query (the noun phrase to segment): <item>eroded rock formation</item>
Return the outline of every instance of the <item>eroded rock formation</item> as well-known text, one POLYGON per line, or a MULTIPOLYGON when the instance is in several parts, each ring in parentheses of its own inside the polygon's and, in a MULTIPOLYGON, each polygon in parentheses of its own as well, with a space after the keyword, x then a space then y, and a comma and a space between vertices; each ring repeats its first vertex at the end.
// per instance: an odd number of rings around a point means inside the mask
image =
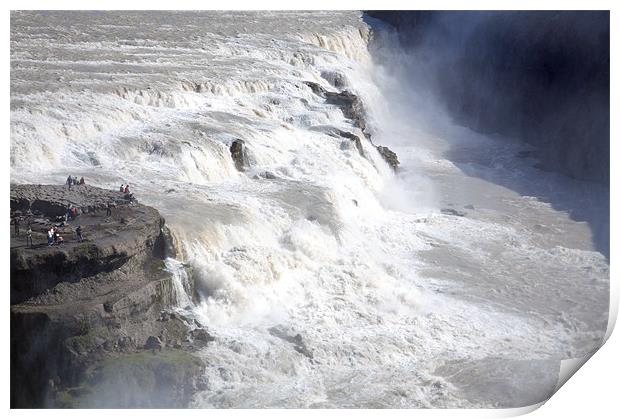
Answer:
POLYGON ((242 139, 237 139, 232 142, 230 148, 230 152, 236 168, 237 170, 242 172, 246 170, 249 166, 249 162, 247 153, 245 143, 242 139))
MULTIPOLYGON (((358 96, 351 92, 346 90, 339 92, 333 92, 326 89, 316 82, 306 81, 305 84, 311 89, 313 93, 326 99, 326 103, 335 105, 339 107, 347 119, 351 120, 353 125, 360 129, 363 138, 370 140, 371 136, 366 122, 367 114, 363 102, 358 96)), ((397 169, 400 163, 396 154, 386 146, 379 146, 373 144, 377 149, 382 158, 388 163, 393 170, 397 169)), ((337 129, 332 129, 334 133, 342 137, 347 138, 354 142, 356 148, 363 157, 366 157, 361 140, 360 136, 354 134, 349 132, 337 129)))
POLYGON ((202 361, 190 353, 199 343, 190 334, 190 330, 205 327, 173 312, 178 300, 171 273, 165 270, 164 260, 170 240, 164 220, 155 209, 128 200, 123 193, 86 186, 67 187, 46 185, 13 185, 11 189, 11 216, 21 220, 22 232, 11 239, 11 407, 183 407, 201 386, 202 361), (48 247, 46 232, 52 225, 58 225, 66 244, 48 247), (66 222, 62 216, 69 204, 79 208, 79 216, 66 222), (84 241, 78 242, 75 232, 77 225, 82 225, 84 241), (146 348, 155 340, 160 343, 159 351, 153 353, 146 348), (26 244, 25 232, 31 226, 33 245, 26 244), (108 216, 106 209, 108 203, 115 204, 108 216), (149 384, 136 387, 136 382, 149 384))

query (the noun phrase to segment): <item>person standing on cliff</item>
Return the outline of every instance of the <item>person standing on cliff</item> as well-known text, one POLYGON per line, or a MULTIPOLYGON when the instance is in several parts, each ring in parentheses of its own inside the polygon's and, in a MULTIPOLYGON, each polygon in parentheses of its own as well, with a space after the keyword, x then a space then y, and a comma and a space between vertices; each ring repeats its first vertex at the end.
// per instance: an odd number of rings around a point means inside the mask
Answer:
POLYGON ((79 243, 83 242, 83 238, 81 225, 79 225, 76 230, 76 232, 77 238, 79 243))
POLYGON ((51 247, 53 244, 54 236, 54 232, 52 228, 49 229, 47 233, 48 237, 48 247, 51 247))
POLYGON ((111 204, 112 203, 108 202, 106 208, 106 216, 110 216, 112 215, 111 204))
POLYGON ((66 185, 67 184, 69 189, 71 189, 71 186, 73 182, 73 180, 71 176, 72 175, 69 175, 66 181, 66 185))
POLYGON ((58 238, 60 235, 57 227, 55 226, 53 226, 52 229, 53 243, 56 244, 57 244, 58 240, 58 238))
POLYGON ((33 248, 32 235, 32 230, 30 225, 28 225, 27 235, 26 236, 27 246, 30 246, 28 247, 33 248))

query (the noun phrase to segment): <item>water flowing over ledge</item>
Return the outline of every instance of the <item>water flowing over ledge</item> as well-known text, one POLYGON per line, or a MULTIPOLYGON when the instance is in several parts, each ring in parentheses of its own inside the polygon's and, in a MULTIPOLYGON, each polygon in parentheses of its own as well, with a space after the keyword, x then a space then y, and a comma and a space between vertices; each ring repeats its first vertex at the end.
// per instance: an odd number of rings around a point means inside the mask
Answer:
POLYGON ((452 124, 432 101, 414 101, 424 86, 411 86, 397 71, 407 59, 392 36, 379 26, 371 28, 359 12, 200 13, 108 12, 71 12, 71 26, 66 26, 64 12, 41 13, 21 12, 12 14, 11 143, 11 181, 62 183, 69 172, 83 174, 90 183, 116 190, 119 184, 129 182, 140 201, 158 208, 170 227, 177 254, 164 265, 171 277, 170 290, 185 319, 206 326, 212 339, 197 353, 206 368, 188 403, 196 407, 512 407, 540 402, 554 390, 560 359, 583 356, 598 346, 605 331, 609 267, 604 257, 593 249, 589 228, 543 201, 502 187, 494 179, 518 177, 572 192, 577 186, 563 177, 542 173, 516 156, 523 146, 498 141, 452 124), (395 151, 400 165, 396 173, 384 158, 395 159, 377 144, 395 151), (502 395, 488 390, 497 381, 511 390, 502 395))

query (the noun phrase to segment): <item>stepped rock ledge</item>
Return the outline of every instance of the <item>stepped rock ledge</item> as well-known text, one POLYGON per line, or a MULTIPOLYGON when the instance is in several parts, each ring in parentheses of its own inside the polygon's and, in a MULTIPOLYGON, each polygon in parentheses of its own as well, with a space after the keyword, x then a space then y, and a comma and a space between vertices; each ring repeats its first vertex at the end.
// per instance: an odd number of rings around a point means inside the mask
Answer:
POLYGON ((191 352, 213 339, 201 324, 183 315, 177 308, 178 297, 172 273, 166 270, 165 258, 174 254, 169 233, 164 220, 156 209, 140 204, 124 193, 83 185, 69 187, 56 185, 11 185, 11 223, 19 222, 19 234, 11 227, 11 407, 186 407, 195 392, 204 388, 203 362, 191 352), (66 243, 47 246, 47 232, 53 224, 57 226, 66 243), (75 219, 66 221, 65 214, 69 206, 77 207, 79 213, 75 219), (75 231, 78 225, 82 227, 84 241, 79 242, 75 231), (32 232, 32 246, 26 240, 29 226, 32 232), (129 386, 128 376, 141 385, 129 386), (156 349, 152 344, 155 340, 160 344, 156 349))

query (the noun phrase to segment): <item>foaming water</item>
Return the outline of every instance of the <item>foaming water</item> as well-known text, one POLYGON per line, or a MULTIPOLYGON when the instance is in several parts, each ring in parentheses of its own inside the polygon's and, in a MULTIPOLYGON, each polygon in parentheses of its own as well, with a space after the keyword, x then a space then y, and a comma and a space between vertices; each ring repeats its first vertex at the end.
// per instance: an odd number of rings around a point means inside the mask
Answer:
MULTIPOLYGON (((11 179, 16 182, 63 182, 68 172, 83 175, 89 183, 112 188, 128 181, 140 201, 158 208, 175 234, 182 260, 166 260, 166 268, 173 276, 178 305, 207 327, 216 340, 199 352, 207 364, 208 389, 194 396, 195 407, 437 407, 510 406, 538 401, 523 389, 544 396, 558 379, 554 361, 587 353, 599 343, 605 329, 608 267, 604 257, 592 250, 587 227, 535 198, 520 195, 492 181, 507 173, 534 178, 542 175, 525 163, 515 163, 515 146, 479 136, 449 123, 436 107, 421 108, 414 89, 394 64, 404 59, 388 36, 379 52, 368 52, 373 33, 359 12, 163 13, 145 12, 113 13, 13 13, 12 18, 11 134, 11 179), (394 175, 361 129, 307 85, 310 80, 330 91, 350 90, 363 99, 373 142, 393 147, 401 161, 401 171, 394 175), (249 166, 244 173, 237 171, 228 148, 237 137, 246 143, 249 166), (526 360, 546 378, 512 376, 526 360), (512 399, 488 390, 498 380, 510 383, 512 399), (199 302, 189 299, 187 265, 191 266, 199 302), (352 141, 333 133, 341 130, 360 136, 363 156, 352 141), (486 180, 462 169, 464 164, 487 175, 486 180), (457 147, 465 149, 458 159, 448 153, 457 147), (471 371, 466 381, 455 370, 471 371), (298 334, 304 345, 291 343, 298 334)), ((574 187, 563 178, 554 180, 560 188, 574 187)))

